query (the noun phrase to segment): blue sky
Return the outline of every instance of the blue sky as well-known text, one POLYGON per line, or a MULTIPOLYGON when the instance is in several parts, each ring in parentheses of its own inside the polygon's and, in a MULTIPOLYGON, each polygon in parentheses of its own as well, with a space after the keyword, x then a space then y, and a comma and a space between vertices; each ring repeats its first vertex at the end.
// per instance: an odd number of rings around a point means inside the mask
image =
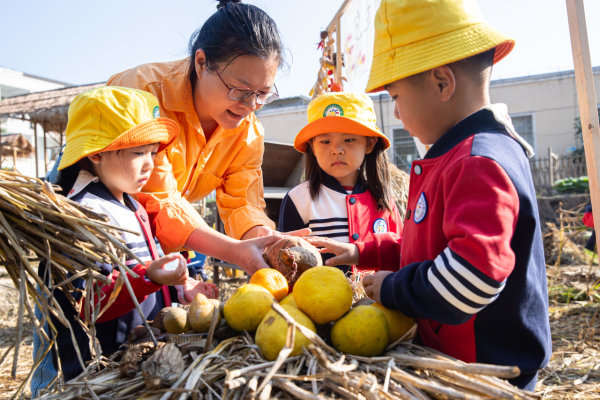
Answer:
MULTIPOLYGON (((113 73, 145 62, 173 60, 187 56, 187 45, 190 35, 215 11, 216 0, 172 0, 168 2, 153 0, 113 0, 93 1, 55 0, 3 1, 0 28, 0 66, 74 84, 82 84, 106 80, 113 73)), ((498 64, 494 72, 494 79, 573 69, 565 0, 480 0, 480 5, 486 18, 493 26, 516 39, 517 47, 507 58, 498 64)), ((278 73, 277 83, 283 97, 307 93, 316 78, 319 57, 316 47, 319 31, 325 28, 343 0, 247 0, 268 12, 277 22, 286 48, 289 68, 278 73)), ((593 65, 600 65, 600 26, 596 17, 600 14, 600 0, 584 0, 593 65)))

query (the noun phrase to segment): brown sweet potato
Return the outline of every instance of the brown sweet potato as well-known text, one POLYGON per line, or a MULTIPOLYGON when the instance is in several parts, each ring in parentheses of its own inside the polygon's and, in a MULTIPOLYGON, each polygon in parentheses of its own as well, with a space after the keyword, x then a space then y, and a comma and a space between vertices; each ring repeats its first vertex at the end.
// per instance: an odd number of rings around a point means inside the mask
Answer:
POLYGON ((288 236, 279 240, 265 249, 263 256, 266 262, 273 268, 281 272, 286 278, 290 284, 293 284, 298 277, 307 269, 315 266, 322 265, 322 259, 318 249, 303 239, 299 237, 288 236))

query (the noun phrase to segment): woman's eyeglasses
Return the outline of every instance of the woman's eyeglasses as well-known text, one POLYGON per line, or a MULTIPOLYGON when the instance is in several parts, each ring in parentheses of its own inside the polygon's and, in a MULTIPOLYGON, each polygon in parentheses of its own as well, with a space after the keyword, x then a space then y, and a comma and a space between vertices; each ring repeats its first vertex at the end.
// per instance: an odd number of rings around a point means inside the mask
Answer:
POLYGON ((213 70, 219 78, 223 84, 228 90, 228 98, 234 101, 242 102, 247 104, 251 96, 255 96, 255 102, 259 105, 263 105, 268 104, 279 98, 279 95, 276 86, 274 85, 274 90, 266 93, 261 91, 257 90, 242 89, 231 86, 225 82, 225 81, 217 69, 213 70))

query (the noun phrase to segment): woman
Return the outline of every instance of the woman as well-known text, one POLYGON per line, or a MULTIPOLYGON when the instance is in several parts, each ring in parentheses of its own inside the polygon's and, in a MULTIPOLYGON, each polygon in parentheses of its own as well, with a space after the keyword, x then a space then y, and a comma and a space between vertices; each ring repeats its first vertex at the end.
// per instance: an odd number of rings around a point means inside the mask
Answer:
POLYGON ((234 239, 247 239, 273 235, 274 223, 265 215, 261 166, 264 149, 262 127, 253 112, 278 97, 274 81, 277 70, 282 61, 282 47, 276 23, 264 12, 256 6, 221 0, 216 11, 190 39, 190 58, 178 61, 142 65, 115 75, 109 79, 108 84, 140 88, 156 95, 159 99, 161 116, 170 117, 179 123, 182 132, 173 144, 156 156, 154 173, 138 199, 145 206, 158 237, 166 252, 187 248, 224 259, 246 268, 249 273, 265 265, 261 257, 261 249, 272 240, 265 238, 239 242, 234 239), (189 203, 203 198, 216 189, 217 206, 229 238, 209 228, 189 203))

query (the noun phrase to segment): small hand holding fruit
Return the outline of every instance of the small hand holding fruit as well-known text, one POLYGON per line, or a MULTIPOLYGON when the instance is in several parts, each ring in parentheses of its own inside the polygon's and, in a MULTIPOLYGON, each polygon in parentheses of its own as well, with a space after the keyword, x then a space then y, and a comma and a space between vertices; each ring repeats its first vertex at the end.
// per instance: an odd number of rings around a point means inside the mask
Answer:
POLYGON ((380 271, 373 274, 364 276, 362 283, 366 294, 372 299, 381 304, 381 287, 384 279, 393 272, 387 271, 380 271))
POLYGON ((175 285, 184 284, 188 278, 188 273, 187 264, 184 258, 181 254, 176 253, 165 256, 151 262, 146 271, 146 277, 158 285, 175 285))

